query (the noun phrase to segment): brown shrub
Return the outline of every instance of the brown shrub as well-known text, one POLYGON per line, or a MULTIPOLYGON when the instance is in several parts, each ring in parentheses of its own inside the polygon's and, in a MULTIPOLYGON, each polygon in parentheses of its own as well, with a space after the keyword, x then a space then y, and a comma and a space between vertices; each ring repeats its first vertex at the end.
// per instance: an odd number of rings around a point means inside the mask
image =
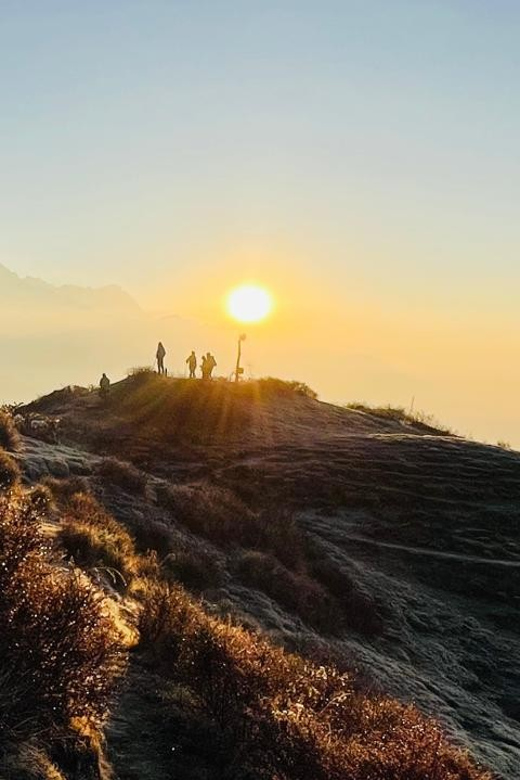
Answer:
POLYGON ((223 581, 223 569, 214 555, 202 548, 194 548, 185 544, 176 544, 174 549, 162 562, 162 576, 170 582, 178 582, 190 591, 199 592, 220 586, 223 581))
POLYGON ((7 412, 3 410, 0 410, 0 447, 10 451, 16 451, 20 445, 20 436, 14 424, 12 416, 7 412))
POLYGON ((19 466, 13 458, 4 451, 0 449, 0 491, 9 489, 18 483, 21 475, 19 466))
POLYGON ((253 772, 258 777, 282 777, 288 780, 417 780, 491 780, 490 775, 477 769, 465 754, 449 745, 436 723, 420 715, 415 709, 383 697, 372 697, 356 692, 353 679, 331 667, 318 666, 274 647, 243 629, 210 617, 180 589, 142 582, 140 594, 144 604, 140 625, 143 647, 161 666, 163 673, 178 683, 191 689, 202 710, 210 714, 226 736, 230 747, 228 766, 253 772))
POLYGON ((344 628, 344 617, 337 602, 322 586, 307 575, 290 571, 271 555, 258 551, 247 550, 238 555, 234 562, 234 568, 243 583, 264 592, 280 604, 297 615, 310 625, 321 632, 337 634, 344 628))
POLYGON ((293 380, 291 381, 283 380, 271 377, 265 377, 250 383, 257 386, 261 395, 268 397, 272 395, 277 396, 289 396, 294 394, 306 397, 314 400, 318 398, 318 394, 305 383, 293 380))
POLYGON ((230 490, 206 483, 164 486, 158 492, 157 497, 159 503, 171 511, 176 519, 196 534, 201 535, 219 544, 231 545, 268 550, 289 566, 296 567, 301 564, 304 552, 303 537, 293 514, 279 510, 267 510, 261 513, 254 513, 230 490))
POLYGON ((82 567, 103 567, 111 574, 116 585, 125 587, 136 571, 136 558, 132 537, 112 516, 107 513, 91 495, 77 493, 72 495, 64 507, 62 522, 58 536, 60 542, 70 556, 82 567))
POLYGON ((384 621, 379 608, 367 594, 362 592, 348 575, 322 552, 318 551, 311 551, 310 570, 314 578, 318 580, 336 600, 340 606, 344 617, 344 622, 346 626, 366 636, 380 635, 384 629, 384 621))
POLYGON ((121 461, 116 458, 110 457, 102 460, 96 470, 102 481, 112 486, 118 487, 128 492, 141 495, 145 493, 147 485, 147 479, 145 474, 130 463, 121 461))
POLYGON ((40 739, 57 732, 66 733, 73 719, 80 719, 95 726, 103 721, 116 683, 124 669, 125 655, 119 634, 106 606, 104 597, 80 571, 54 564, 38 526, 42 518, 32 502, 19 494, 0 498, 0 665, 2 684, 0 688, 0 735, 19 740, 37 733, 40 739))
POLYGON ((88 490, 88 481, 83 477, 75 476, 64 479, 60 479, 48 476, 41 481, 41 485, 47 488, 58 502, 68 501, 75 493, 86 493, 88 490))

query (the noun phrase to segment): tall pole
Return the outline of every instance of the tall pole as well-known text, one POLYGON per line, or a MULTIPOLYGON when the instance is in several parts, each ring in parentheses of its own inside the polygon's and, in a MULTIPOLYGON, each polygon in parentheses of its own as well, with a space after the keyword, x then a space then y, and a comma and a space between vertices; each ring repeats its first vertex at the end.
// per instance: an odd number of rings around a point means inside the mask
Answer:
POLYGON ((242 342, 246 339, 246 334, 240 334, 238 341, 238 347, 236 367, 235 376, 235 382, 239 382, 240 375, 244 372, 240 365, 241 361, 241 351, 242 353, 241 346, 242 342))

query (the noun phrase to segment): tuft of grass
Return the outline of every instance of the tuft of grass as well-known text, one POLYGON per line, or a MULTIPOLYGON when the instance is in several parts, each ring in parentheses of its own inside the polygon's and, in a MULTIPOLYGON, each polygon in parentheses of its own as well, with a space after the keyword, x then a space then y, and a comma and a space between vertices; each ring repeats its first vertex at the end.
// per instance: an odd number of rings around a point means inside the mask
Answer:
POLYGON ((0 449, 0 491, 8 490, 13 487, 19 482, 21 474, 19 466, 13 458, 6 452, 0 449))
POLYGON ((129 533, 103 509, 91 495, 76 493, 71 496, 64 506, 58 538, 70 558, 84 568, 102 568, 108 571, 117 587, 126 588, 136 572, 136 557, 133 541, 129 533))
POLYGON ((39 527, 44 517, 34 503, 19 492, 0 497, 0 659, 2 683, 0 689, 0 753, 5 739, 19 742, 36 734, 42 742, 72 733, 74 723, 90 724, 91 729, 99 728, 104 720, 117 683, 125 669, 126 655, 119 632, 102 595, 79 570, 56 564, 39 527))
POLYGON ((147 482, 146 475, 130 463, 119 460, 113 457, 103 459, 97 468, 97 474, 105 484, 118 487, 124 490, 132 493, 141 495, 146 492, 147 482))
POLYGON ((256 385, 261 395, 268 396, 282 396, 299 395, 314 400, 318 399, 318 394, 304 382, 293 380, 289 381, 271 377, 266 377, 251 382, 252 385, 256 385))
POLYGON ((292 568, 301 564, 304 553, 303 536, 293 514, 276 507, 259 513, 249 509, 244 502, 230 490, 204 482, 191 484, 163 486, 157 493, 158 502, 172 512, 174 518, 194 533, 203 536, 219 545, 263 549, 271 552, 283 563, 292 568))
POLYGON ((81 493, 86 493, 88 490, 88 483, 85 478, 77 476, 69 477, 65 479, 60 479, 48 476, 41 481, 41 485, 49 490, 52 496, 59 502, 65 502, 71 498, 74 494, 81 493))
POLYGON ((249 586, 262 591, 286 608, 300 617, 304 622, 323 633, 336 634, 342 631, 345 621, 338 602, 323 586, 304 573, 293 573, 271 555, 257 550, 247 550, 237 555, 234 562, 234 569, 243 583, 249 586))
POLYGON ((10 451, 17 451, 20 446, 20 436, 18 431, 16 428, 11 414, 4 410, 0 410, 0 447, 10 451))
POLYGON ((397 780, 491 780, 491 776, 475 767, 467 754, 449 745, 437 723, 424 717, 415 709, 388 698, 359 692, 352 676, 333 667, 319 666, 274 646, 246 630, 208 615, 182 588, 142 580, 134 593, 143 603, 140 621, 142 650, 164 676, 191 693, 191 700, 219 729, 227 749, 227 767, 233 767, 233 777, 282 777, 288 780, 370 780, 391 778, 397 780))
POLYGON ((161 576, 168 581, 179 583, 192 592, 199 593, 208 589, 219 587, 223 582, 224 576, 223 569, 214 555, 200 547, 196 548, 185 545, 176 545, 176 549, 169 554, 161 563, 161 576))
POLYGON ((385 420, 395 421, 401 424, 415 425, 429 431, 444 435, 456 435, 455 432, 438 421, 435 416, 421 411, 412 412, 406 411, 404 407, 394 407, 390 405, 377 407, 358 402, 353 402, 346 405, 347 409, 364 412, 366 414, 385 420))

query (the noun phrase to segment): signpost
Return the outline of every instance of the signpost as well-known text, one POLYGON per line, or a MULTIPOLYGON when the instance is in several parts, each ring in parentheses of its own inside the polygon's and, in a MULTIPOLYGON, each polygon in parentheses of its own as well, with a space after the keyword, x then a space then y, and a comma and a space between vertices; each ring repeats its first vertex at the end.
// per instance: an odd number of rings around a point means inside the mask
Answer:
POLYGON ((241 362, 242 342, 246 340, 246 334, 240 334, 238 341, 238 349, 236 366, 235 375, 235 382, 239 381, 241 375, 243 375, 244 371, 240 364, 241 362))

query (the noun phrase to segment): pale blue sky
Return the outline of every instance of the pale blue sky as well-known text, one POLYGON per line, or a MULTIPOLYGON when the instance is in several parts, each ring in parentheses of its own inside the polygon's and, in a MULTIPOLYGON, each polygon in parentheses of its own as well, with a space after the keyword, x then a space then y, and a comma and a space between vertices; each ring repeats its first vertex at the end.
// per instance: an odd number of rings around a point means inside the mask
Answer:
POLYGON ((519 281, 520 125, 520 4, 507 0, 395 1, 390 0, 182 2, 96 0, 0 0, 0 260, 22 273, 37 274, 54 281, 119 282, 146 297, 152 293, 157 274, 169 274, 206 254, 217 265, 219 248, 255 244, 275 250, 279 243, 298 251, 338 283, 358 285, 399 302, 428 291, 445 307, 465 296, 478 305, 516 305, 511 285, 519 281))
POLYGON ((272 323, 260 355, 260 336, 247 344, 257 371, 286 373, 310 382, 327 398, 408 404, 410 398, 465 432, 520 440, 520 334, 518 323, 520 224, 520 3, 515 0, 217 0, 0 0, 0 261, 22 275, 33 274, 55 283, 122 284, 146 307, 212 321, 208 300, 219 300, 225 287, 245 274, 272 285, 281 319, 272 323), (272 334, 276 333, 280 360, 274 365, 272 334))

